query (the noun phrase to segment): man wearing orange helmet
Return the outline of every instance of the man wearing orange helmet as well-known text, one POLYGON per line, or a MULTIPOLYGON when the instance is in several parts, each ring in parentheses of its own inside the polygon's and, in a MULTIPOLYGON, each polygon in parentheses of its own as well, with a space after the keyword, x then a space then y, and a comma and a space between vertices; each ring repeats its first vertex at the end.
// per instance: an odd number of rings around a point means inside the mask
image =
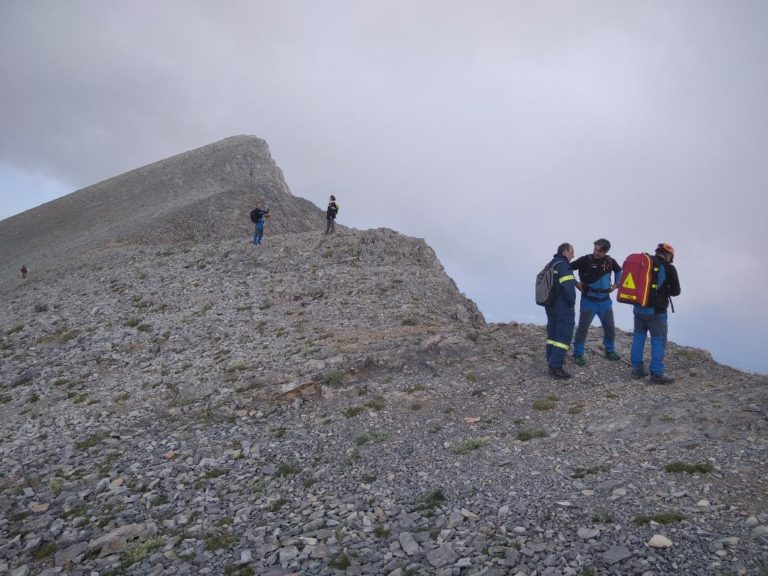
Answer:
POLYGON ((677 270, 672 264, 674 257, 674 248, 666 243, 659 243, 653 259, 653 273, 652 284, 654 288, 650 305, 645 307, 635 305, 633 309, 634 321, 633 341, 631 351, 632 377, 636 379, 642 378, 648 374, 645 370, 643 359, 644 346, 648 332, 651 337, 651 359, 650 366, 651 382, 657 384, 671 384, 675 379, 664 374, 664 358, 667 339, 667 311, 671 296, 678 296, 681 292, 677 270))

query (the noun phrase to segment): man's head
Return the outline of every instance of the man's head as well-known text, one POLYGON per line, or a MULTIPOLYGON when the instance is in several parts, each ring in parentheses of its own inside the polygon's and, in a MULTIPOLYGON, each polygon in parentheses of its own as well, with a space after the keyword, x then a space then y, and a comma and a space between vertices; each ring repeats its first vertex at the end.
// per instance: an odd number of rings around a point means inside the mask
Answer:
POLYGON ((670 244, 666 243, 659 243, 655 251, 656 254, 663 257, 666 260, 671 263, 673 262, 675 253, 674 248, 670 244))
POLYGON ((562 243, 558 248, 557 253, 565 258, 569 263, 573 259, 574 253, 574 249, 572 245, 568 243, 562 243))
POLYGON ((594 247, 593 256, 597 258, 604 256, 608 253, 611 247, 611 243, 606 239, 602 238, 597 240, 593 243, 594 247))

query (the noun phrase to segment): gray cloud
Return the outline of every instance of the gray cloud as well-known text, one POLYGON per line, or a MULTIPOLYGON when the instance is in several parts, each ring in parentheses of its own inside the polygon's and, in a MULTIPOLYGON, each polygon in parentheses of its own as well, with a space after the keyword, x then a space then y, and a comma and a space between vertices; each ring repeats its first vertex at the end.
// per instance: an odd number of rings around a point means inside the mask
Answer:
MULTIPOLYGON (((671 325, 671 339, 713 349, 729 359, 768 318, 761 287, 768 280, 760 261, 765 227, 768 142, 768 5, 760 1, 722 2, 403 2, 299 1, 289 2, 51 2, 7 0, 0 7, 0 164, 56 178, 79 188, 130 169, 233 134, 250 133, 266 138, 294 193, 321 203, 329 191, 342 200, 342 221, 360 227, 384 225, 429 240, 459 284, 493 320, 544 318, 530 302, 531 278, 560 241, 572 241, 581 255, 599 235, 612 238, 616 258, 667 240, 676 246, 684 294, 671 325), (700 320, 714 311, 730 332, 702 330, 700 320)), ((768 372, 768 364, 750 352, 731 362, 768 372)))

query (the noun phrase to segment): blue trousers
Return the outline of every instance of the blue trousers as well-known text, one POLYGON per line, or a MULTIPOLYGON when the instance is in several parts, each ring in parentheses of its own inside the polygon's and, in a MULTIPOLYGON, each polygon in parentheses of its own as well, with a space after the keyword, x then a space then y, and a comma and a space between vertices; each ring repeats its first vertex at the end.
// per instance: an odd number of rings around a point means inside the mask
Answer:
POLYGON ((574 356, 583 356, 585 352, 585 344, 589 328, 595 316, 597 315, 601 323, 603 330, 603 342, 606 352, 615 352, 615 328, 612 307, 612 302, 610 296, 599 302, 589 300, 582 295, 580 306, 579 321, 574 340, 574 356))
POLYGON ((253 240, 253 244, 260 244, 263 236, 264 230, 264 221, 260 221, 255 224, 255 230, 253 240))
POLYGON ((647 332, 651 337, 651 356, 650 371, 652 375, 657 376, 664 373, 664 360, 668 329, 667 320, 667 313, 648 314, 634 314, 634 328, 631 352, 632 371, 643 371, 644 367, 643 356, 647 332))
POLYGON ((575 315, 574 308, 570 306, 563 301, 559 299, 550 307, 546 307, 547 323, 546 357, 548 364, 551 368, 562 368, 566 354, 569 350, 575 324, 575 315))

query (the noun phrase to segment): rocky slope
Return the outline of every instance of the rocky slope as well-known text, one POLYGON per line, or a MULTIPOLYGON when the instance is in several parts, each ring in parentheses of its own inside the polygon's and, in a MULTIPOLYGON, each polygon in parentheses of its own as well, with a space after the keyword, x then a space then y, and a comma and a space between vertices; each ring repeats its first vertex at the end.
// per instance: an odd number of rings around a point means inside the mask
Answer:
MULTIPOLYGON (((461 294, 426 243, 388 230, 348 230, 325 237, 322 213, 307 201, 291 196, 263 141, 239 136, 123 175, 0 223, 0 421, 0 574, 41 574, 412 575, 765 574, 768 566, 768 389, 766 379, 717 365, 706 352, 669 344, 668 366, 678 379, 673 386, 657 387, 630 379, 628 363, 605 361, 599 346, 600 329, 592 330, 586 368, 569 367, 577 377, 564 384, 550 380, 543 363, 545 331, 540 326, 486 323, 475 305, 461 294), (275 212, 262 246, 251 245, 247 214, 255 195, 264 196, 275 212), (23 258, 33 271, 26 282, 12 276, 23 258)), ((619 333, 618 350, 627 356, 631 335, 619 333)))
MULTIPOLYGON (((259 248, 242 239, 167 246, 116 245, 4 289, 0 318, 0 434, 0 573, 23 574, 500 574, 760 574, 768 561, 766 379, 719 366, 704 352, 670 344, 669 367, 679 378, 674 386, 658 387, 628 379, 628 365, 601 359, 598 329, 592 331, 587 368, 572 367, 577 377, 564 385, 549 379, 543 365, 543 328, 529 325, 486 325, 473 303, 462 296, 425 243, 387 230, 269 235, 259 248)), ((628 353, 630 335, 620 333, 619 351, 628 353)))
POLYGON ((324 224, 322 211, 305 199, 291 195, 281 171, 272 159, 266 142, 253 136, 235 136, 137 169, 81 190, 0 222, 0 283, 14 276, 23 262, 34 271, 51 268, 74 255, 84 255, 115 242, 166 243, 243 237, 252 227, 248 215, 256 199, 263 199, 275 214, 269 224, 272 233, 301 232, 316 229, 324 224))

